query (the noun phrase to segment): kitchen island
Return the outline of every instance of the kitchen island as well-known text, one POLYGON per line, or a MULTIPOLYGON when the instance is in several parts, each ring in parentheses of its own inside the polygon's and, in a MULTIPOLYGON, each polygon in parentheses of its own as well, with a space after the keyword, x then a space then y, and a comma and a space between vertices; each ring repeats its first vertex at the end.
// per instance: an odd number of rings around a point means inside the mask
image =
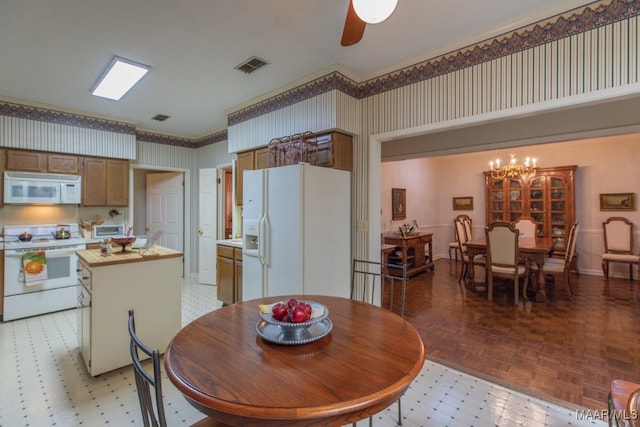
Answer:
POLYGON ((183 253, 155 245, 151 255, 143 256, 135 250, 122 251, 118 246, 110 256, 102 256, 99 249, 78 251, 78 273, 80 281, 78 303, 78 342, 88 372, 93 376, 131 364, 127 325, 129 308, 134 309, 137 333, 148 346, 164 352, 170 340, 181 329, 181 298, 183 253))

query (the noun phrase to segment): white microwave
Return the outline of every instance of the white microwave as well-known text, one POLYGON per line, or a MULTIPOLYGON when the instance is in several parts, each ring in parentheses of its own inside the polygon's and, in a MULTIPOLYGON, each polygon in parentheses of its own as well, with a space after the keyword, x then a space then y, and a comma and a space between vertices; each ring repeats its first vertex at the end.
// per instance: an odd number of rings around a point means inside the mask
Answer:
POLYGON ((108 237, 117 236, 121 236, 125 235, 125 228, 123 224, 103 224, 99 225, 94 225, 92 232, 92 238, 97 239, 103 239, 108 237))
POLYGON ((82 195, 81 182, 81 176, 76 175, 53 174, 22 172, 4 172, 4 204, 80 204, 82 195))

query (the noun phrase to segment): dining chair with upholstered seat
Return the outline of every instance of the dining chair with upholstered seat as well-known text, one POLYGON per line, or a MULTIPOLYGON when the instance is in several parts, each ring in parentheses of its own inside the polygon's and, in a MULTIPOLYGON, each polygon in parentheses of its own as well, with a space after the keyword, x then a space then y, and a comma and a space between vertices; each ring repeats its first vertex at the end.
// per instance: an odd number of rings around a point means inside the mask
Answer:
MULTIPOLYGON (((575 254, 576 243, 579 227, 579 223, 575 223, 570 229, 565 249, 565 253, 562 259, 551 257, 546 258, 542 268, 544 275, 549 274, 555 276, 563 276, 563 284, 570 300, 572 298, 575 292, 571 283, 571 262, 575 254)), ((530 277, 533 278, 537 277, 538 268, 536 264, 532 262, 530 265, 530 269, 532 273, 530 277)))
POLYGON ((462 261, 462 265, 458 281, 463 297, 466 298, 466 287, 465 282, 470 270, 477 266, 486 267, 486 256, 482 255, 475 256, 472 260, 467 251, 467 242, 471 241, 470 228, 471 230, 470 222, 463 218, 458 217, 454 223, 455 227, 456 240, 459 245, 462 261))
POLYGON ((494 278, 498 277, 512 280, 514 284, 514 304, 518 306, 519 296, 519 279, 523 278, 524 283, 523 290, 523 296, 528 286, 529 266, 528 262, 521 262, 519 255, 518 242, 519 232, 511 222, 497 221, 485 228, 487 253, 486 267, 488 280, 488 299, 492 301, 493 295, 493 284, 494 278))
POLYGON ((629 264, 629 279, 633 281, 633 265, 640 265, 640 256, 633 254, 633 223, 623 217, 611 217, 603 222, 604 240, 604 246, 605 252, 602 256, 601 266, 606 280, 608 280, 610 263, 624 263, 629 264))
MULTIPOLYGON (((152 349, 143 344, 136 333, 135 327, 134 310, 129 308, 128 328, 130 339, 130 349, 137 392, 142 413, 143 423, 145 427, 167 427, 167 421, 165 415, 162 391, 160 354, 158 349, 152 349), (151 359, 151 373, 143 366, 139 351, 151 359), (154 397, 152 400, 151 389, 153 389, 154 397)), ((191 425, 193 427, 231 427, 226 424, 216 421, 206 416, 205 418, 191 425)))
POLYGON ((526 217, 520 217, 515 223, 515 227, 520 233, 520 237, 536 237, 536 224, 532 218, 526 217))
MULTIPOLYGON (((374 303, 375 299, 376 286, 376 282, 380 285, 381 299, 382 297, 382 288, 387 280, 391 286, 390 293, 390 310, 393 311, 393 288, 396 281, 399 281, 402 286, 400 316, 404 317, 405 300, 407 276, 407 265, 402 264, 382 263, 373 261, 353 259, 352 267, 351 288, 351 299, 355 299, 360 301, 374 303)), ((399 397, 398 402, 398 425, 402 425, 402 417, 401 400, 399 397)), ((373 418, 369 416, 369 425, 373 426, 373 418)), ((353 427, 357 424, 353 423, 353 427)))
POLYGON ((611 383, 608 399, 609 426, 612 427, 615 421, 615 426, 621 426, 640 427, 640 420, 638 417, 640 410, 639 400, 640 396, 640 384, 618 379, 614 379, 611 383))
POLYGON ((457 263, 458 257, 459 252, 462 258, 461 250, 460 247, 456 232, 455 227, 456 222, 460 220, 465 220, 468 225, 468 230, 467 236, 469 241, 472 238, 471 233, 471 226, 472 222, 471 218, 467 215, 459 215, 454 218, 454 231, 455 241, 449 243, 449 260, 453 259, 452 258, 452 251, 454 251, 455 259, 457 263))

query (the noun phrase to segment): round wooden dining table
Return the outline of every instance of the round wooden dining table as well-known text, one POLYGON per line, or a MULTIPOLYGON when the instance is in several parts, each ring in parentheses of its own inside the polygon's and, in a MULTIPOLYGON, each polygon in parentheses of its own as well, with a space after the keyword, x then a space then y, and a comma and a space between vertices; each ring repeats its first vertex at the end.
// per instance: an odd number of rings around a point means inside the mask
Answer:
POLYGON ((340 426, 366 418, 384 409, 399 399, 420 371, 425 361, 425 347, 417 331, 410 323, 390 311, 377 306, 345 298, 312 295, 294 296, 300 300, 318 303, 327 307, 332 328, 328 334, 315 341, 297 345, 280 344, 265 340, 257 332, 257 323, 261 321, 258 305, 287 300, 291 297, 270 297, 242 302, 220 308, 202 316, 181 329, 169 344, 164 357, 165 370, 170 380, 194 407, 216 420, 237 426, 340 426))

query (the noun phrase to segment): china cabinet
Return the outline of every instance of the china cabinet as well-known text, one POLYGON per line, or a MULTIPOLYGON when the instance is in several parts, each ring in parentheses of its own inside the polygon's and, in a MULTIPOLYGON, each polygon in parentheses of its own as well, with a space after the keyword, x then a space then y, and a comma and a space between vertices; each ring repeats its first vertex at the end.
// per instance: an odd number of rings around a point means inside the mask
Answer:
POLYGON ((555 251, 564 253, 565 240, 569 231, 575 220, 574 201, 575 197, 574 184, 576 166, 559 166, 561 167, 538 168, 535 173, 525 177, 506 178, 499 180, 492 177, 490 172, 484 172, 486 192, 486 223, 489 224, 494 221, 508 221, 513 222, 522 217, 531 218, 536 225, 536 237, 551 237, 556 239, 555 251))

